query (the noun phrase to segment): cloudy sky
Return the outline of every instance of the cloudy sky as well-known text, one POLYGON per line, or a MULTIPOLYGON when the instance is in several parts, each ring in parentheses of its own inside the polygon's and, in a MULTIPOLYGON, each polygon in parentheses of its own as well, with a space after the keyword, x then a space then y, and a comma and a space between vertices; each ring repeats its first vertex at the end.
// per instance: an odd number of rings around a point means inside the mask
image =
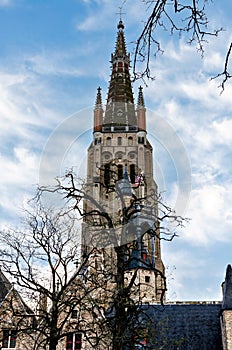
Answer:
MULTIPOLYGON (((106 97, 110 72, 110 55, 114 48, 119 7, 123 1, 101 0, 48 0, 0 0, 0 116, 1 120, 0 135, 0 165, 1 171, 0 194, 0 227, 19 225, 23 205, 33 194, 38 183, 44 183, 73 166, 79 175, 83 175, 86 161, 86 148, 91 141, 92 110, 95 99, 97 87, 101 85, 104 101, 106 97)), ((154 147, 154 163, 155 177, 166 201, 176 208, 178 213, 191 218, 190 222, 174 242, 163 244, 163 255, 169 278, 169 298, 176 300, 221 300, 220 285, 224 277, 226 265, 232 262, 232 183, 231 179, 232 111, 231 82, 227 84, 225 92, 220 95, 219 80, 209 80, 213 76, 222 71, 226 49, 232 38, 232 26, 230 18, 232 7, 231 0, 225 0, 222 5, 217 2, 209 5, 209 17, 213 28, 224 27, 225 31, 207 43, 205 55, 202 60, 194 46, 187 46, 185 37, 178 39, 165 32, 158 32, 164 51, 163 55, 152 61, 152 66, 156 79, 144 87, 148 121, 148 136, 154 147)), ((133 43, 143 26, 142 19, 149 13, 140 1, 129 0, 124 4, 123 15, 128 50, 133 52, 133 43)), ((136 99, 138 86, 143 82, 135 82, 134 93, 136 99)))

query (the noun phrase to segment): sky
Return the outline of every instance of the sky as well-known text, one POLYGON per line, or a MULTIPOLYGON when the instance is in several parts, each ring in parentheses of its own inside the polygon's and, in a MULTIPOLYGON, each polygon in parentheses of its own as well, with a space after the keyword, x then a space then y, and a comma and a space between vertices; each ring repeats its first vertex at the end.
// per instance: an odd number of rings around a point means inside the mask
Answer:
MULTIPOLYGON (((37 184, 46 184, 56 176, 63 174, 72 166, 79 176, 83 176, 86 162, 86 150, 92 139, 93 108, 98 85, 102 87, 102 95, 105 102, 110 74, 110 56, 114 49, 121 1, 103 0, 0 0, 0 121, 0 165, 1 171, 0 194, 0 228, 19 226, 25 203, 35 192, 37 184)), ((186 37, 177 38, 164 31, 157 32, 165 53, 150 62, 156 78, 145 86, 142 81, 134 82, 134 96, 136 101, 138 86, 142 83, 147 111, 147 123, 148 137, 154 148, 154 175, 165 201, 176 209, 177 213, 191 219, 173 242, 162 242, 162 250, 169 287, 168 298, 172 300, 221 300, 221 283, 224 279, 227 264, 232 263, 232 183, 231 179, 232 115, 231 81, 227 83, 225 91, 221 94, 218 86, 221 80, 210 80, 211 77, 222 71, 226 49, 232 39, 232 25, 229 15, 232 10, 231 0, 225 0, 222 4, 208 2, 211 28, 224 27, 218 38, 210 38, 206 46, 203 60, 194 46, 186 45, 186 37)), ((143 26, 143 19, 149 12, 141 1, 127 0, 123 6, 123 18, 128 51, 133 52, 134 43, 143 26)))

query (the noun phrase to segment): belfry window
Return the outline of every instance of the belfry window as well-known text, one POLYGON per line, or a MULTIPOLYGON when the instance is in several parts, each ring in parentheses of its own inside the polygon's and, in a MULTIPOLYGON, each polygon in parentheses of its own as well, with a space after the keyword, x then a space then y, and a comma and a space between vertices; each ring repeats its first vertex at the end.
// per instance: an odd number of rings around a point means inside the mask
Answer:
POLYGON ((132 184, 136 183, 135 182, 136 177, 135 170, 135 166, 136 165, 132 164, 130 166, 130 179, 132 184))
POLYGON ((110 184, 110 164, 105 164, 104 169, 104 182, 105 186, 109 186, 110 184))
POLYGON ((123 166, 124 165, 120 164, 118 166, 118 180, 119 180, 123 178, 123 166))

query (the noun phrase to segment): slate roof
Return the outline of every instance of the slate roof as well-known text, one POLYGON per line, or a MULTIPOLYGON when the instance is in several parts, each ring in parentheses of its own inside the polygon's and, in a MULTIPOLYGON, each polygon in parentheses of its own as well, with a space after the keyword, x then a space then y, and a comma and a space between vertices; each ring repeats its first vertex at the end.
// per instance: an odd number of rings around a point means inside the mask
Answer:
POLYGON ((187 350, 222 350, 222 345, 220 323, 221 303, 192 303, 188 304, 182 303, 180 304, 168 304, 164 306, 158 305, 152 305, 142 306, 142 316, 144 324, 150 324, 147 339, 147 345, 143 349, 187 350))
POLYGON ((18 301, 19 305, 21 305, 22 309, 22 311, 26 313, 26 314, 33 315, 33 311, 29 308, 20 295, 17 291, 9 281, 0 269, 0 307, 2 307, 10 292, 12 295, 11 297, 18 301))
POLYGON ((12 288, 12 286, 8 279, 6 277, 2 272, 0 268, 0 303, 4 300, 6 296, 12 288))

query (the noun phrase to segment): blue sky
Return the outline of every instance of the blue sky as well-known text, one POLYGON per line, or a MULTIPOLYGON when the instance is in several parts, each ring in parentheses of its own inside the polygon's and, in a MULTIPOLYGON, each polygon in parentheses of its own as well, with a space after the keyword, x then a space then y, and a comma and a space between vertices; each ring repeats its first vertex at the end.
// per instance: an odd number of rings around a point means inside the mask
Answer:
MULTIPOLYGON (((74 166, 78 174, 82 175, 86 160, 86 148, 91 141, 92 111, 98 85, 102 86, 102 94, 105 101, 110 73, 110 55, 115 45, 118 6, 123 2, 106 0, 49 0, 0 0, 0 114, 1 118, 0 139, 1 194, 0 209, 0 227, 20 225, 18 216, 22 214, 22 207, 34 192, 36 185, 64 172, 67 168, 74 166)), ((218 1, 208 6, 212 27, 222 27, 226 28, 217 39, 212 38, 206 46, 205 58, 201 59, 195 48, 187 46, 183 37, 179 40, 160 30, 159 34, 165 53, 152 63, 156 79, 143 89, 148 113, 148 136, 154 147, 154 171, 160 190, 165 192, 165 200, 176 208, 178 212, 192 219, 175 242, 163 244, 163 256, 167 269, 170 287, 169 298, 179 300, 221 300, 221 287, 227 263, 232 263, 232 241, 231 237, 232 219, 231 178, 232 114, 231 82, 227 84, 226 89, 222 95, 217 87, 221 81, 211 81, 210 77, 221 71, 228 43, 232 40, 230 14, 232 9, 231 0, 225 0, 221 6, 218 1)), ((124 5, 123 15, 128 50, 133 51, 133 42, 142 27, 142 16, 147 13, 142 2, 129 0, 124 5)), ((137 88, 141 81, 134 84, 134 94, 137 99, 137 88)))

